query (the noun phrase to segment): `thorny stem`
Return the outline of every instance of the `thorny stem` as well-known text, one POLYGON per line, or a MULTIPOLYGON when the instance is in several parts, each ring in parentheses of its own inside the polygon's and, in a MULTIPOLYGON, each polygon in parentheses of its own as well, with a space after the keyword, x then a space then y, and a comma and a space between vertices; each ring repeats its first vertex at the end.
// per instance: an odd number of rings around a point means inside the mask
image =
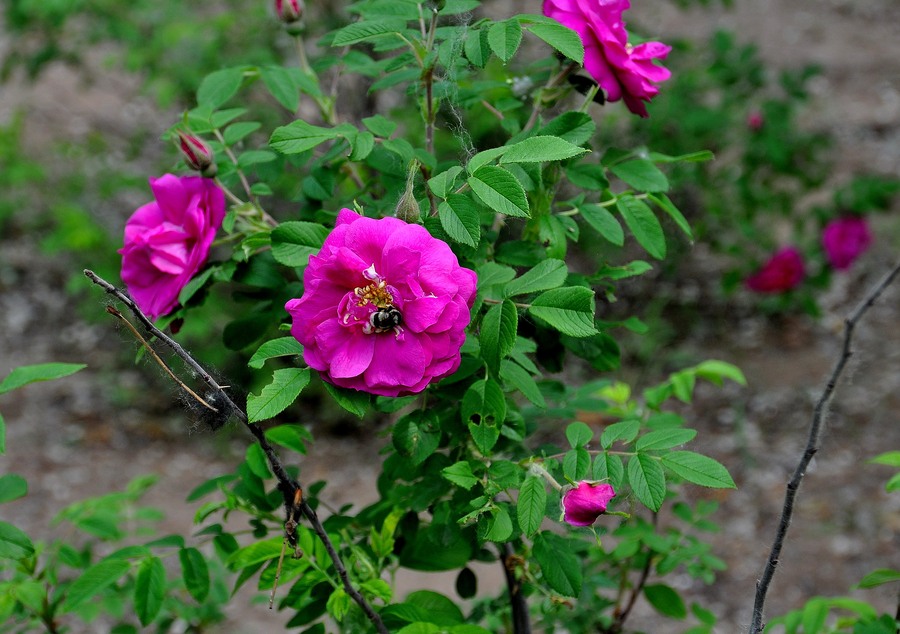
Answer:
POLYGON ((500 560, 503 568, 508 590, 512 610, 513 630, 514 634, 531 634, 531 627, 528 606, 522 591, 522 585, 520 580, 515 577, 515 570, 518 559, 509 543, 505 543, 497 546, 500 551, 500 560))
POLYGON ((239 166, 237 157, 225 141, 224 137, 218 128, 214 129, 214 133, 217 139, 222 145, 226 154, 234 165, 242 185, 248 197, 248 200, 255 205, 257 205, 256 200, 251 190, 249 182, 242 170, 239 166))
MULTIPOLYGON (((429 155, 434 155, 434 144, 435 124, 436 116, 433 91, 434 75, 434 68, 433 63, 426 68, 423 68, 422 81, 425 87, 426 97, 426 117, 425 148, 429 155)), ((434 44, 435 35, 438 19, 438 15, 437 11, 433 11, 426 42, 426 55, 432 51, 434 44)))
POLYGON ((792 516, 795 498, 803 477, 810 462, 818 450, 822 421, 841 375, 852 354, 851 346, 853 333, 858 322, 900 272, 899 262, 866 296, 849 318, 845 319, 842 351, 815 407, 809 430, 807 444, 793 475, 787 486, 780 520, 767 562, 761 577, 757 582, 752 619, 748 634, 757 634, 763 630, 763 609, 767 593, 776 569, 792 516))
MULTIPOLYGON (((389 634, 380 617, 362 595, 353 588, 341 559, 315 512, 304 499, 300 485, 288 475, 277 453, 266 438, 260 426, 250 423, 246 411, 235 403, 228 394, 202 366, 174 340, 157 328, 128 295, 86 268, 84 275, 126 305, 148 332, 166 345, 191 368, 195 371, 200 378, 217 396, 215 402, 227 405, 227 413, 233 414, 252 434, 263 450, 278 482, 278 488, 285 498, 286 527, 297 520, 300 513, 307 519, 327 551, 347 593, 360 607, 380 634, 389 634)), ((297 539, 291 534, 287 534, 288 541, 297 539)))

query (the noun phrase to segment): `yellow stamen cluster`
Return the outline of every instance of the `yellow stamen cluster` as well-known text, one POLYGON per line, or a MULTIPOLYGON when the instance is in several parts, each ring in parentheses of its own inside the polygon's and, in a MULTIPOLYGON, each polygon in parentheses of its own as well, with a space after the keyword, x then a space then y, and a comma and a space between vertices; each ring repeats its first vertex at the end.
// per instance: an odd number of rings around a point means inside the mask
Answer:
POLYGON ((364 287, 357 287, 354 291, 355 295, 359 297, 358 306, 364 306, 368 303, 372 303, 379 308, 388 308, 393 306, 393 297, 387 289, 385 282, 382 280, 376 283, 370 284, 364 287))

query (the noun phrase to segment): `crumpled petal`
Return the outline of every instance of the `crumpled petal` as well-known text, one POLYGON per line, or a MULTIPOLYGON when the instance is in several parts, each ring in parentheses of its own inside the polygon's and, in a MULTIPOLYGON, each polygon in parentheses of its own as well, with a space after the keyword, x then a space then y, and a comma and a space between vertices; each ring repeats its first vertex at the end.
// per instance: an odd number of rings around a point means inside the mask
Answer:
POLYGON ((591 526, 600 515, 606 512, 608 504, 616 494, 612 485, 603 482, 581 481, 571 488, 565 491, 562 497, 563 518, 566 523, 575 526, 591 526))

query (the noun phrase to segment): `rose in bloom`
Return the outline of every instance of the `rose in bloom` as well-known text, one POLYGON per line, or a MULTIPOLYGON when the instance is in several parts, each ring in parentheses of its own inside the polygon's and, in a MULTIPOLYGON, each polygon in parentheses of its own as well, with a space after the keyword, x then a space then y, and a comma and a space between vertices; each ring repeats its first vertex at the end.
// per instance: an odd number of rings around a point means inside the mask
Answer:
POLYGON ((566 490, 563 494, 561 502, 564 522, 574 526, 591 526, 600 515, 606 512, 608 504, 616 494, 611 484, 593 481, 580 481, 573 487, 566 490))
POLYGON ((823 246, 828 260, 835 269, 842 270, 849 268, 854 261, 871 245, 872 235, 867 222, 863 217, 847 216, 833 220, 826 225, 822 235, 823 246))
POLYGON ((118 251, 122 254, 121 277, 138 307, 152 319, 169 313, 176 307, 180 291, 205 263, 216 233, 223 221, 226 210, 224 193, 213 181, 198 176, 182 177, 167 174, 149 181, 156 200, 137 209, 126 223, 123 248, 118 251))
POLYGON ((805 266, 800 252, 795 247, 785 247, 772 256, 759 271, 747 278, 746 283, 747 287, 754 291, 762 293, 780 293, 792 289, 801 283, 805 275, 805 266))
POLYGON ((584 67, 606 93, 607 101, 623 100, 630 111, 643 117, 649 116, 644 102, 649 102, 659 91, 655 84, 667 80, 671 74, 665 67, 655 64, 654 59, 664 59, 672 48, 659 42, 646 42, 633 47, 628 42, 628 35, 621 15, 631 6, 629 0, 544 0, 543 13, 578 33, 585 48, 584 67))
POLYGON ((447 244, 431 236, 424 227, 393 218, 370 219, 343 208, 338 215, 335 229, 328 235, 319 254, 311 257, 304 275, 304 295, 288 301, 285 307, 292 317, 291 334, 304 346, 304 361, 334 385, 385 396, 401 396, 420 392, 429 384, 453 373, 460 365, 460 353, 478 281, 474 272, 461 266, 447 244))

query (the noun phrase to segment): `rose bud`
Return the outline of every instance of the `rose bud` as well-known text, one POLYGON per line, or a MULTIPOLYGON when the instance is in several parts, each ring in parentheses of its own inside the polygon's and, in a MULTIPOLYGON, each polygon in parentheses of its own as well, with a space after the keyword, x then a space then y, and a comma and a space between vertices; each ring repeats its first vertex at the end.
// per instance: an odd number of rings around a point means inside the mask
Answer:
POLYGON ((197 137, 182 131, 178 131, 178 143, 185 162, 191 169, 199 172, 204 176, 210 178, 214 177, 217 171, 217 168, 212 150, 201 140, 197 137))
POLYGON ((831 220, 823 230, 822 241, 828 261, 836 270, 847 270, 857 258, 869 248, 873 239, 872 234, 867 222, 864 218, 853 216, 847 216, 831 220))
POLYGON ((616 495, 613 486, 607 483, 594 481, 580 481, 573 487, 567 489, 563 494, 561 504, 564 515, 563 519, 567 523, 574 526, 591 526, 600 515, 605 513, 608 505, 612 498, 616 495))
POLYGON ((302 17, 304 6, 302 0, 276 0, 276 13, 279 19, 284 22, 289 24, 298 20, 302 17))

